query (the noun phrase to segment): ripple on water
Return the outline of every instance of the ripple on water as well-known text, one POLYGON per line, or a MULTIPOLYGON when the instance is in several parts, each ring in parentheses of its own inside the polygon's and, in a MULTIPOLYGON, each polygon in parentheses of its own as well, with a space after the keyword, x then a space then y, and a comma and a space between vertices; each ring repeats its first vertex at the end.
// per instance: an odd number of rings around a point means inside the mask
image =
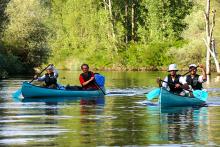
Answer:
MULTIPOLYGON (((0 91, 0 97, 2 97, 0 104, 0 146, 42 146, 54 146, 58 145, 75 146, 79 144, 82 146, 106 146, 110 145, 133 146, 187 146, 214 145, 219 142, 219 111, 218 106, 220 106, 219 99, 219 94, 220 88, 208 88, 209 96, 208 107, 204 109, 193 110, 189 109, 178 109, 161 111, 159 105, 146 100, 144 94, 152 90, 152 87, 144 87, 138 83, 130 82, 134 85, 128 85, 131 83, 123 84, 130 79, 124 79, 120 82, 121 86, 115 86, 107 92, 109 93, 105 98, 106 103, 101 106, 95 104, 91 105, 82 105, 78 102, 58 102, 54 105, 47 105, 46 102, 27 102, 15 101, 11 97, 12 93, 21 87, 22 80, 13 79, 1 82, 2 88, 0 91), (134 86, 136 88, 125 88, 134 86)), ((148 73, 144 73, 144 77, 140 78, 140 82, 145 78, 149 78, 145 84, 153 78, 145 75, 148 73)), ((154 79, 152 83, 156 83, 154 79)), ((135 78, 140 76, 133 76, 135 78)))
POLYGON ((56 135, 62 133, 68 132, 68 130, 64 129, 53 128, 41 127, 37 128, 39 127, 34 128, 22 126, 20 127, 21 126, 16 126, 16 128, 10 128, 13 126, 5 126, 3 131, 0 132, 0 136, 10 137, 15 136, 39 136, 52 135, 56 135))
MULTIPOLYGON (((27 138, 21 137, 23 138, 13 138, 1 139, 0 142, 0 146, 1 144, 4 145, 25 145, 30 143, 30 141, 36 141, 36 138, 32 138, 28 137, 27 138)), ((52 141, 52 139, 48 138, 38 138, 37 141, 42 143, 52 141)))

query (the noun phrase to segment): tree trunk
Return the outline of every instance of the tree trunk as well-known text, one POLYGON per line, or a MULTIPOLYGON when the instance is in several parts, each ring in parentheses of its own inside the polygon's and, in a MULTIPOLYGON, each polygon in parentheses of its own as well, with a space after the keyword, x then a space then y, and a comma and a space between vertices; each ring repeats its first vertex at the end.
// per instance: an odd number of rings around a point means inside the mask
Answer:
POLYGON ((125 41, 126 45, 128 42, 128 4, 127 0, 125 0, 125 22, 126 28, 125 41))
POLYGON ((106 3, 107 4, 105 0, 103 0, 104 8, 106 11, 107 9, 106 3))
POLYGON ((220 67, 217 54, 215 47, 215 39, 213 39, 212 42, 212 51, 210 52, 213 58, 214 58, 214 62, 215 62, 217 74, 220 75, 220 67))
POLYGON ((133 1, 132 2, 131 15, 131 38, 134 42, 134 26, 135 22, 134 15, 134 7, 135 5, 133 1))
POLYGON ((210 61, 211 56, 213 57, 216 68, 217 73, 220 75, 220 67, 219 63, 218 58, 215 47, 215 40, 213 36, 213 33, 215 25, 215 16, 216 10, 212 11, 213 15, 212 20, 212 22, 210 22, 210 0, 207 0, 206 10, 205 14, 206 28, 206 38, 205 42, 207 50, 206 59, 206 72, 207 74, 211 74, 211 70, 210 72, 211 66, 211 59, 210 61))
POLYGON ((109 15, 111 22, 112 36, 115 40, 114 26, 114 22, 112 14, 112 5, 111 0, 108 0, 109 14, 109 15))
POLYGON ((209 75, 211 74, 211 70, 209 69, 211 69, 210 65, 211 67, 210 52, 211 45, 210 30, 210 22, 209 18, 210 14, 210 0, 207 0, 206 10, 205 14, 206 28, 206 45, 207 49, 206 56, 206 74, 209 75))

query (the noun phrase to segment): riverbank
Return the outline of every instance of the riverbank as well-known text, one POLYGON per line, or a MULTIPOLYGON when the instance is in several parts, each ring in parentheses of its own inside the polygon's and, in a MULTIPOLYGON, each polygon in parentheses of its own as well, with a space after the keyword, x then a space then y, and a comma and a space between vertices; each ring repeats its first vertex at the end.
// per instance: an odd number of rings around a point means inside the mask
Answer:
MULTIPOLYGON (((131 67, 128 68, 123 66, 105 67, 101 67, 99 68, 95 67, 95 69, 91 64, 90 66, 90 70, 95 72, 100 71, 106 72, 113 71, 125 71, 123 72, 127 71, 142 72, 150 72, 157 71, 166 72, 167 70, 167 66, 159 67, 143 67, 139 68, 131 67)), ((6 70, 2 69, 0 71, 0 79, 5 79, 9 78, 13 75, 14 76, 26 75, 27 76, 33 75, 41 72, 47 65, 48 64, 46 64, 36 68, 30 70, 30 71, 24 73, 18 72, 18 73, 16 72, 12 74, 7 72, 6 70), (34 71, 36 72, 33 72, 34 71)), ((81 71, 80 66, 81 65, 73 66, 75 67, 71 66, 67 67, 68 66, 57 66, 55 65, 58 70, 73 71, 81 71)), ((183 72, 188 71, 188 67, 186 65, 185 67, 180 65, 178 68, 179 70, 179 72, 183 72)), ((215 68, 213 68, 211 69, 212 73, 214 73, 216 72, 215 68)))

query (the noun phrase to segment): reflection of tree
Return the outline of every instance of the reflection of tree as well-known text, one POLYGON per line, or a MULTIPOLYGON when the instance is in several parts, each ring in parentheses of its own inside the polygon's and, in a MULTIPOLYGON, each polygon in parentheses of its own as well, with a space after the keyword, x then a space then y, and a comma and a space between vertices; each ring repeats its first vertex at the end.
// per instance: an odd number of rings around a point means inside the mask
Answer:
MULTIPOLYGON (((1 132, 4 132, 4 126, 8 123, 2 122, 0 124, 1 125, 0 129, 0 134, 4 134, 2 133, 1 132)), ((6 109, 1 109, 0 107, 0 117, 3 117, 6 115, 5 112, 6 109)), ((0 105, 4 104, 4 102, 2 98, 0 96, 0 105)), ((1 118, 1 119, 2 119, 3 118, 1 118)), ((2 138, 2 137, 1 136, 1 138, 2 138)))

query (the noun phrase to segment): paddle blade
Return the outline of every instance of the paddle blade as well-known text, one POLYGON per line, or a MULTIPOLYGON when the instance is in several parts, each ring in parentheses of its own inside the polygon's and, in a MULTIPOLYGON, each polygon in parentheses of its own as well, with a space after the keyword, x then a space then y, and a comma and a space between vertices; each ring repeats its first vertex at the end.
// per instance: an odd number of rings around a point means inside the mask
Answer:
POLYGON ((159 97, 160 93, 160 88, 157 88, 151 91, 147 94, 146 95, 146 96, 148 100, 152 100, 154 98, 159 97))
POLYGON ((203 101, 206 101, 208 97, 208 92, 201 90, 197 90, 193 91, 194 98, 195 97, 203 101))
POLYGON ((21 88, 19 89, 12 94, 12 95, 14 98, 18 98, 21 94, 21 88))

